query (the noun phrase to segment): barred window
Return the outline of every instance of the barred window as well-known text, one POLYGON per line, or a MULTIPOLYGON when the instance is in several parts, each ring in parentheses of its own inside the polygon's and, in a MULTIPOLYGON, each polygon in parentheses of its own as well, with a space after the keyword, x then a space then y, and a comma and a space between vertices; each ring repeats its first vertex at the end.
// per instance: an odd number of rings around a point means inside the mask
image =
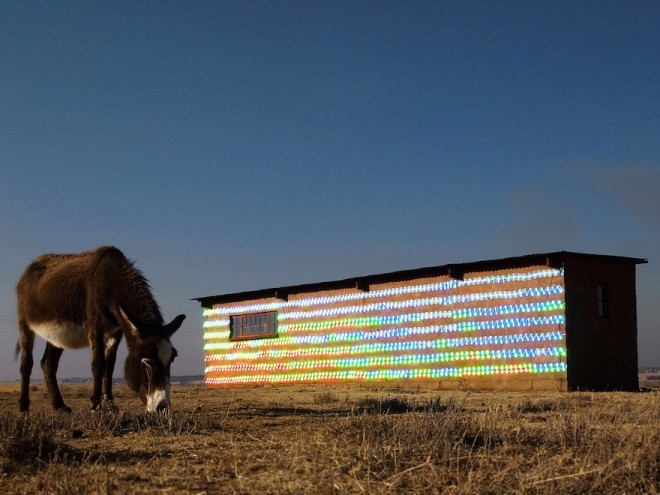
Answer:
POLYGON ((230 340, 234 340, 257 339, 273 337, 277 337, 277 312, 273 312, 246 314, 247 315, 234 315, 230 317, 230 327, 231 333, 230 340))

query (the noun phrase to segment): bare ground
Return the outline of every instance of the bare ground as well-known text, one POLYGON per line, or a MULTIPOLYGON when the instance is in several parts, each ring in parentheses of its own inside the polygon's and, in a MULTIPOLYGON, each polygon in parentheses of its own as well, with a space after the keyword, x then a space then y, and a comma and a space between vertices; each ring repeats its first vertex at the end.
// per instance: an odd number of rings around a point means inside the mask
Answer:
POLYGON ((180 493, 184 494, 241 493, 439 493, 455 494, 660 493, 660 393, 485 393, 307 385, 218 389, 190 386, 173 387, 173 412, 169 415, 147 415, 130 391, 119 386, 116 395, 117 412, 90 413, 88 385, 63 385, 63 396, 75 412, 68 414, 51 412, 43 385, 35 385, 32 394, 32 410, 27 417, 18 413, 18 391, 11 387, 0 388, 0 493, 180 493))

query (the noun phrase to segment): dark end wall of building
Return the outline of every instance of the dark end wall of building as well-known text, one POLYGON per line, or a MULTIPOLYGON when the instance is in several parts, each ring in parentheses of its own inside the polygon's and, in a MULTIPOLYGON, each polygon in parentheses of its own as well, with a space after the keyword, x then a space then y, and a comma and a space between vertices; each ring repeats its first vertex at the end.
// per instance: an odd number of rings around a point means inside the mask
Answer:
POLYGON ((566 294, 566 309, 567 377, 569 390, 638 390, 637 359, 636 265, 633 260, 569 255, 564 261, 566 294))

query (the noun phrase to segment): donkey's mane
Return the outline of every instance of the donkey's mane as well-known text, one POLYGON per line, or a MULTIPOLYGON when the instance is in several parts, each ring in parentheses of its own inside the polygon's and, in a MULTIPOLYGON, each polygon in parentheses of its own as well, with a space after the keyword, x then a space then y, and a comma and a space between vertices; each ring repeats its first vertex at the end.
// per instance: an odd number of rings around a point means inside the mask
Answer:
POLYGON ((147 324, 163 324, 163 318, 159 307, 152 294, 150 285, 148 281, 139 269, 135 267, 135 260, 126 259, 126 263, 121 272, 123 278, 127 285, 126 289, 130 295, 129 301, 125 301, 126 309, 130 316, 137 319, 141 322, 147 324))

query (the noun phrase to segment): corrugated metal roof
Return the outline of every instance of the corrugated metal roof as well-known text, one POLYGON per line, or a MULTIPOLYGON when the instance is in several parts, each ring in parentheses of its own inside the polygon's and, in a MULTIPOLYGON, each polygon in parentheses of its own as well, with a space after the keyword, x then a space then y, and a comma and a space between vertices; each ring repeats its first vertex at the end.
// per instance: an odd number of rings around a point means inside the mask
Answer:
POLYGON ((541 253, 498 259, 459 263, 397 271, 385 273, 354 277, 338 280, 278 287, 226 294, 198 297, 192 299, 199 301, 203 307, 209 307, 213 304, 227 303, 275 297, 281 299, 287 299, 289 294, 296 294, 321 291, 354 288, 367 291, 370 285, 432 277, 447 276, 458 279, 462 279, 465 273, 485 271, 492 271, 536 265, 543 265, 560 268, 568 257, 592 258, 641 264, 647 263, 647 259, 617 256, 592 254, 562 251, 548 253, 541 253))

